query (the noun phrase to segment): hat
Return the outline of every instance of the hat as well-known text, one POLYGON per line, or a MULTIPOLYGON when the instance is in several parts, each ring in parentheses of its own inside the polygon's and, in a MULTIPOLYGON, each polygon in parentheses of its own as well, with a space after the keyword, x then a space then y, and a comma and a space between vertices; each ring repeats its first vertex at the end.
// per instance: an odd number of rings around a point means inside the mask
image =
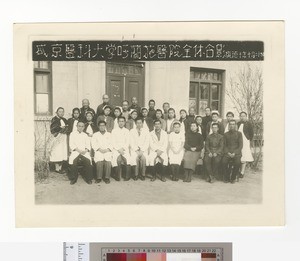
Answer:
POLYGON ((106 104, 103 108, 103 110, 104 110, 108 108, 111 110, 112 110, 111 106, 107 105, 106 104))
POLYGON ((131 114, 134 112, 138 113, 136 109, 132 109, 128 112, 131 114))

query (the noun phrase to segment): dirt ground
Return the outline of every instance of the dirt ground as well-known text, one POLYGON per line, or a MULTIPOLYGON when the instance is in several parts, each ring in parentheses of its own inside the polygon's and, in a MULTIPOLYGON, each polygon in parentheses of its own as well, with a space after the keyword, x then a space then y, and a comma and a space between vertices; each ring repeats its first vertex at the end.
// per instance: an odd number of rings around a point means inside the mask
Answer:
POLYGON ((145 181, 137 180, 123 181, 117 182, 112 178, 110 184, 102 183, 89 185, 80 177, 75 185, 70 185, 66 174, 59 174, 51 172, 49 178, 42 182, 37 182, 35 186, 35 196, 36 204, 257 204, 262 202, 262 172, 257 172, 247 169, 245 177, 234 184, 217 181, 212 184, 208 183, 198 175, 194 175, 191 183, 185 183, 181 180, 177 182, 172 181, 168 178, 166 183, 158 180, 152 183, 148 177, 145 181))

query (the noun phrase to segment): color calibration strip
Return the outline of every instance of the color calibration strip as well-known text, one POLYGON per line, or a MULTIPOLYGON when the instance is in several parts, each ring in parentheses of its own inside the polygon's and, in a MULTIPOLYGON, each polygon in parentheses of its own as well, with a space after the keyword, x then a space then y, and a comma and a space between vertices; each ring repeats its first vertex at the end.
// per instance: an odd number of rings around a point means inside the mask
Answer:
POLYGON ((103 248, 102 251, 102 261, 223 261, 223 248, 176 248, 172 249, 168 248, 111 248, 107 249, 103 248))

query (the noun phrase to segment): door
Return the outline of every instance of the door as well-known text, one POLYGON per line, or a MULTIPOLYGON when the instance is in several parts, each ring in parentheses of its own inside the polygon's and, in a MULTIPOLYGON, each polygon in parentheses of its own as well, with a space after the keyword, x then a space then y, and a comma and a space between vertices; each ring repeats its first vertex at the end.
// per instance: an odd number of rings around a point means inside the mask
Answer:
POLYGON ((130 104, 132 97, 137 97, 140 106, 144 105, 144 63, 113 63, 107 62, 107 72, 106 83, 107 93, 110 97, 111 103, 117 106, 121 106, 123 100, 128 100, 130 104))

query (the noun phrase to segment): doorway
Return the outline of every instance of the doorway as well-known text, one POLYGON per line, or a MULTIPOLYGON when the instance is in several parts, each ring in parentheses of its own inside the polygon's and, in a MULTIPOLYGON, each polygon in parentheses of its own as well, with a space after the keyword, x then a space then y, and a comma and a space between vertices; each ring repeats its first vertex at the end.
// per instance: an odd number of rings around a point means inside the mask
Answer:
POLYGON ((128 100, 131 104, 131 98, 135 96, 138 100, 140 106, 144 106, 144 92, 145 94, 144 85, 144 63, 115 63, 107 62, 106 71, 106 91, 110 98, 111 103, 117 106, 121 106, 123 100, 128 100))

